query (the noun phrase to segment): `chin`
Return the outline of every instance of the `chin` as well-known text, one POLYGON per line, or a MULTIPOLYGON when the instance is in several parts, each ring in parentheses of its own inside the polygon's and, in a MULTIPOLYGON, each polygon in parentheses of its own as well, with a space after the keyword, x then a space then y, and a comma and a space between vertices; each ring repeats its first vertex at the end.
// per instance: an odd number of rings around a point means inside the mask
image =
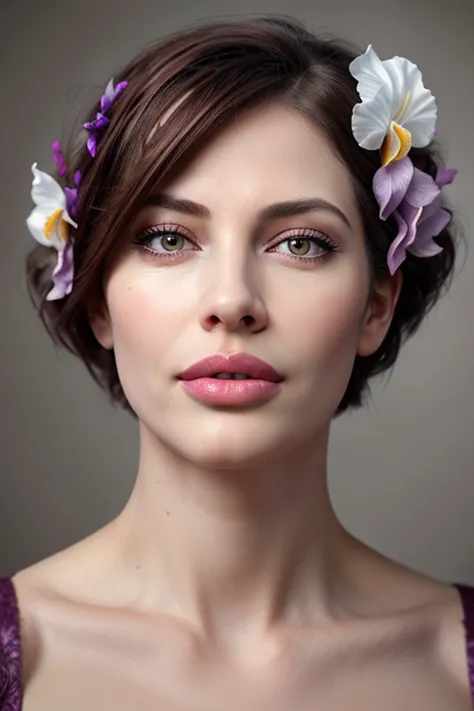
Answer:
POLYGON ((163 442, 171 447, 185 458, 200 466, 211 469, 232 470, 247 469, 268 464, 269 460, 280 457, 283 449, 292 449, 292 445, 288 438, 287 446, 284 448, 284 438, 289 436, 287 432, 269 423, 261 423, 259 427, 253 423, 241 421, 227 427, 221 425, 216 428, 204 425, 186 433, 178 441, 174 438, 163 442))
POLYGON ((267 466, 273 461, 277 464, 286 456, 294 459, 295 451, 302 447, 315 437, 315 426, 309 427, 310 420, 306 421, 307 429, 301 425, 303 418, 299 417, 293 418, 293 427, 289 426, 288 415, 284 413, 266 412, 262 409, 227 412, 210 410, 200 411, 198 418, 182 411, 181 416, 172 416, 168 411, 168 417, 153 421, 147 417, 146 428, 149 436, 159 443, 160 448, 171 451, 174 455, 199 467, 218 470, 241 470, 267 466))

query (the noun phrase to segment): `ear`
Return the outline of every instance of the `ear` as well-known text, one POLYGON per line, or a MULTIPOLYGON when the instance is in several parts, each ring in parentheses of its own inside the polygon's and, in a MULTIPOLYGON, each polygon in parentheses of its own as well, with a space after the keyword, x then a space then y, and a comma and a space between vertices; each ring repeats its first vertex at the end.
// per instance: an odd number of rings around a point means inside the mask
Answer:
POLYGON ((88 312, 89 323, 96 339, 103 348, 107 350, 112 350, 114 346, 112 328, 110 316, 107 306, 104 301, 100 304, 90 308, 88 312))
POLYGON ((400 268, 399 270, 385 282, 374 286, 363 319, 357 351, 357 355, 364 356, 372 355, 381 345, 389 329, 402 287, 403 279, 400 268))

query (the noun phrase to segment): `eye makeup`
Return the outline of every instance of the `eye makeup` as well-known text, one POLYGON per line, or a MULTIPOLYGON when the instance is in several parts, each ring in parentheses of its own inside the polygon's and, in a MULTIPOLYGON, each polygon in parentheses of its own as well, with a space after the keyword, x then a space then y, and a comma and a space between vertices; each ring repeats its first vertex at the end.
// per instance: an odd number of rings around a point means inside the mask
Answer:
MULTIPOLYGON (((281 254, 284 259, 292 259, 301 262, 313 262, 325 259, 338 250, 337 244, 325 234, 311 228, 294 228, 283 233, 279 234, 277 239, 265 251, 281 254), (301 255, 282 252, 276 248, 287 243, 294 249, 299 249, 303 246, 308 245, 308 251, 301 255), (316 252, 307 257, 312 248, 316 252)), ((160 260, 166 260, 173 259, 177 261, 181 259, 183 255, 190 251, 198 251, 199 249, 194 239, 186 229, 181 226, 173 224, 157 224, 149 227, 139 233, 133 244, 153 258, 160 260), (191 245, 191 249, 182 249, 186 244, 191 245), (156 246, 152 246, 153 242, 158 242, 156 246), (164 251, 159 250, 160 245, 164 251), (163 242, 166 237, 167 243, 163 242)))

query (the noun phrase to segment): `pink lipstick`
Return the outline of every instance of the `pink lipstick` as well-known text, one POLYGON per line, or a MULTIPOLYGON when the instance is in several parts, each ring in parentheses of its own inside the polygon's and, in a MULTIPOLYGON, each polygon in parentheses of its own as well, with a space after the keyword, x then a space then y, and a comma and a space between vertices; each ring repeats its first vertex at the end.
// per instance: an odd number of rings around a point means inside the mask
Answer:
POLYGON ((202 402, 216 405, 229 406, 253 404, 265 401, 273 397, 280 392, 284 378, 279 372, 266 362, 249 354, 243 353, 237 353, 226 356, 217 354, 207 357, 181 372, 177 376, 181 386, 190 396, 202 402))

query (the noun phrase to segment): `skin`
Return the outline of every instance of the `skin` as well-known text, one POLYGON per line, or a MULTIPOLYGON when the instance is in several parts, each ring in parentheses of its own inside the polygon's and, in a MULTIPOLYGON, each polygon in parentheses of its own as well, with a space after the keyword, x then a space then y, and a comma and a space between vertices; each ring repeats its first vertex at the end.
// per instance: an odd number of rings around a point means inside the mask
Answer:
MULTIPOLYGON (((115 519, 87 539, 17 574, 14 579, 24 614, 25 710, 99 708, 100 693, 115 710, 162 700, 167 710, 229 708, 313 709, 317 692, 321 711, 348 708, 380 709, 380 694, 388 694, 383 708, 469 709, 468 685, 459 596, 453 588, 391 561, 352 536, 338 520, 327 490, 327 458, 331 418, 347 386, 355 356, 374 353, 387 333, 402 283, 398 274, 369 296, 369 279, 362 224, 347 171, 320 133, 300 115, 276 104, 242 115, 214 139, 162 192, 206 205, 210 215, 199 217, 152 205, 137 215, 105 282, 105 306, 90 317, 94 333, 104 348, 114 349, 123 388, 139 419, 140 455, 136 483, 127 504, 115 519), (218 408, 195 401, 176 382, 176 373, 208 354, 246 351, 269 362, 286 377, 278 396, 254 408, 218 408), (156 257, 134 243, 142 230, 158 223, 184 229, 189 241, 178 242, 171 259, 156 257), (329 209, 260 222, 256 214, 270 203, 315 197, 328 201, 345 215, 346 221, 329 209), (287 242, 295 228, 325 233, 338 249, 326 258, 304 261, 300 255, 323 255, 322 247, 287 242), (65 681, 58 689, 57 668, 65 681)), ((147 247, 166 253, 163 240, 156 236, 147 247)))

